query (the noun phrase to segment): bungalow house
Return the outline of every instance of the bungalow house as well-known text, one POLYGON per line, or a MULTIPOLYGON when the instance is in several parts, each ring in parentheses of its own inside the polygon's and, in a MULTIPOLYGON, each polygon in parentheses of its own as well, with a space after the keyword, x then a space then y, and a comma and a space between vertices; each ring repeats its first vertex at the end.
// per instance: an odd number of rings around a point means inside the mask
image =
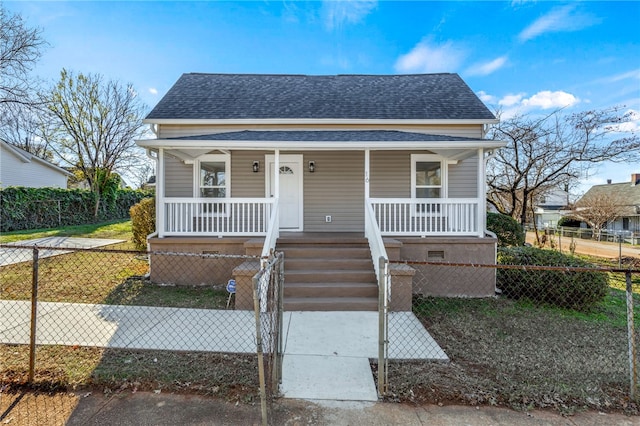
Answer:
MULTIPOLYGON (((273 249, 285 252, 285 310, 324 310, 377 309, 377 259, 494 263, 496 240, 486 232, 485 167, 489 155, 504 143, 484 139, 488 126, 498 121, 457 74, 395 75, 337 75, 331 76, 206 74, 183 74, 145 119, 157 138, 136 142, 157 160, 156 183, 157 211, 157 234, 148 240, 152 251, 268 255, 273 249)), ((459 296, 486 296, 495 294, 495 275, 491 269, 427 275, 412 284, 413 268, 394 265, 391 269, 393 309, 410 310, 411 293, 459 296)), ((224 268, 205 256, 190 256, 188 266, 175 267, 168 262, 151 259, 151 280, 188 284, 220 282, 234 276, 238 283, 235 308, 248 309, 254 305, 246 284, 259 265, 237 264, 224 268)))
MULTIPOLYGON (((633 245, 640 236, 640 173, 631 173, 630 182, 613 183, 608 179, 606 184, 596 185, 592 186, 583 196, 581 200, 587 200, 593 197, 597 199, 605 194, 613 197, 613 200, 620 200, 623 204, 619 206, 617 210, 618 216, 615 220, 611 221, 603 227, 612 233, 621 232, 631 239, 633 245)), ((581 204, 579 199, 578 205, 581 204)))
POLYGON ((0 188, 15 186, 33 188, 50 187, 67 189, 67 179, 73 176, 73 174, 60 167, 30 153, 12 144, 6 142, 0 139, 0 188))

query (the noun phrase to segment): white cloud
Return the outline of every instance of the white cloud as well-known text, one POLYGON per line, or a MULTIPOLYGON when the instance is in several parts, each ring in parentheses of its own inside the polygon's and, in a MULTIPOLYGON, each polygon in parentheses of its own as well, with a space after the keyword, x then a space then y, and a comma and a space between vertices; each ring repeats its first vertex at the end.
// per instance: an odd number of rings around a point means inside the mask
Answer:
POLYGON ((424 40, 416 45, 411 51, 406 54, 400 56, 395 63, 395 71, 402 73, 410 73, 414 72, 421 73, 455 72, 464 59, 465 53, 462 49, 457 47, 450 41, 440 45, 424 40))
POLYGON ((518 36, 519 40, 523 42, 533 39, 542 34, 554 32, 566 32, 577 31, 598 23, 602 20, 592 15, 574 12, 578 5, 575 2, 564 6, 553 8, 550 12, 536 20, 522 31, 518 36))
POLYGON ((487 93, 483 91, 479 91, 475 94, 485 103, 489 103, 490 104, 495 103, 496 99, 496 97, 487 93))
POLYGON ((522 100, 522 105, 532 107, 538 107, 542 109, 561 108, 574 105, 580 101, 572 94, 562 91, 541 91, 527 99, 522 100))
POLYGON ((561 108, 570 107, 582 101, 573 95, 563 91, 541 91, 527 98, 525 93, 509 94, 497 101, 500 108, 500 115, 501 119, 507 119, 522 114, 537 110, 557 109, 561 108))
POLYGON ((525 95, 524 93, 520 93, 518 94, 510 94, 503 97, 498 103, 500 106, 509 107, 520 104, 520 103, 522 99, 525 95))
POLYGON ((157 95, 158 94, 158 90, 155 88, 152 87, 148 89, 149 93, 153 95, 157 95))
POLYGON ((488 75, 496 71, 504 66, 507 62, 507 57, 506 55, 494 59, 491 61, 479 64, 476 64, 467 69, 466 74, 471 75, 488 75))
POLYGON ((359 22, 376 8, 378 3, 377 0, 345 0, 341 1, 329 0, 325 0, 322 7, 325 26, 328 30, 340 29, 346 23, 354 24, 359 22))

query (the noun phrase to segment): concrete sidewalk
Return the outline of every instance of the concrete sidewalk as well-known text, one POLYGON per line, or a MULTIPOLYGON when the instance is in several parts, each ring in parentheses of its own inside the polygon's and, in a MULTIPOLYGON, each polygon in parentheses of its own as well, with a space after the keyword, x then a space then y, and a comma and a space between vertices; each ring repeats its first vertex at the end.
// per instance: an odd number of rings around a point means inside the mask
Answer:
MULTIPOLYGON (((113 239, 81 238, 79 237, 45 237, 43 238, 24 240, 7 244, 10 246, 34 246, 43 247, 38 254, 39 258, 44 258, 71 253, 73 250, 58 250, 58 248, 80 249, 87 248, 95 248, 123 242, 125 240, 113 239), (45 248, 56 248, 56 250, 48 250, 45 248)), ((5 247, 0 249, 0 266, 4 266, 22 262, 31 261, 33 257, 33 253, 32 249, 20 248, 11 248, 5 247)))
MULTIPOLYGON (((484 426, 509 425, 539 426, 572 425, 590 426, 603 425, 618 425, 623 426, 640 425, 640 418, 626 416, 622 414, 609 414, 594 412, 585 412, 565 417, 556 412, 544 411, 519 412, 505 408, 492 407, 446 406, 427 405, 421 406, 391 403, 336 402, 321 404, 298 400, 279 400, 274 405, 270 419, 270 424, 286 426, 301 425, 369 425, 373 426, 392 425, 412 426, 435 425, 447 426, 470 425, 484 426)), ((129 393, 113 396, 95 395, 79 398, 76 406, 67 417, 66 425, 261 425, 260 404, 252 405, 235 404, 215 399, 189 395, 156 394, 140 392, 133 394, 129 393)))
MULTIPOLYGON (((37 309, 37 344, 142 349, 221 352, 230 353, 256 353, 255 315, 253 311, 215 310, 48 302, 39 302, 37 309)), ((284 355, 281 393, 287 398, 325 400, 377 401, 378 397, 370 365, 370 359, 377 360, 379 348, 378 312, 284 312, 284 355)), ((434 361, 449 361, 447 356, 424 328, 417 318, 410 312, 390 313, 389 341, 389 357, 393 359, 416 359, 434 361)), ((0 343, 17 344, 28 344, 30 339, 30 322, 31 306, 29 301, 0 300, 0 343)))

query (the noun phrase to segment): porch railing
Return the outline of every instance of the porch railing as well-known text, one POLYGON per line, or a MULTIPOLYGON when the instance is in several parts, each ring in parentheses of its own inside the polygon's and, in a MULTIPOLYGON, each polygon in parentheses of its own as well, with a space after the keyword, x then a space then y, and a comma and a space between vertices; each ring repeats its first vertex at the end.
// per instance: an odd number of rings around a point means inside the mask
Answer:
POLYGON ((253 235, 258 236, 267 235, 269 224, 271 220, 275 203, 275 198, 230 198, 226 199, 206 198, 164 198, 160 206, 163 218, 160 231, 160 236, 238 236, 253 235))
POLYGON ((384 258, 386 262, 388 262, 388 258, 378 223, 376 223, 374 212, 372 208, 372 204, 366 201, 365 206, 365 237, 367 238, 376 275, 379 283, 381 283, 380 269, 378 263, 380 258, 384 258))
POLYGON ((261 255, 261 260, 262 266, 264 269, 266 263, 273 253, 274 252, 277 240, 279 237, 279 203, 276 198, 276 200, 273 205, 272 210, 271 218, 269 222, 267 232, 264 243, 261 255))
POLYGON ((369 200, 374 216, 382 235, 389 236, 476 236, 480 234, 479 200, 474 198, 422 199, 396 199, 378 198, 369 200))

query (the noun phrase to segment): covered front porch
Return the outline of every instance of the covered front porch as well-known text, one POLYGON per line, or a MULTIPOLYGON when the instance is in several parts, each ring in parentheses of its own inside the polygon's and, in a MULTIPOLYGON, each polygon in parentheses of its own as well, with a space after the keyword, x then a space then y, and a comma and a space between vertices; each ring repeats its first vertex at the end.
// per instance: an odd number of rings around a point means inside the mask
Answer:
MULTIPOLYGON (((157 234, 150 241, 151 249, 187 250, 197 253, 228 253, 257 255, 264 262, 282 241, 281 235, 307 237, 311 234, 331 236, 358 233, 368 253, 367 271, 360 267, 360 277, 381 288, 390 281, 389 271, 381 272, 379 260, 421 260, 418 256, 427 255, 426 245, 432 243, 439 248, 440 260, 459 262, 495 262, 495 241, 485 233, 485 163, 497 142, 470 138, 391 131, 243 131, 220 134, 152 140, 145 144, 157 161, 157 234), (482 250, 460 251, 464 245, 477 246, 482 250), (412 252, 396 248, 403 245, 417 249, 412 252), (409 245, 399 240, 412 240, 409 245), (454 254, 464 252, 464 257, 454 254)), ((337 274, 354 267, 333 259, 324 259, 337 274)), ((308 275, 330 283, 333 279, 310 270, 308 275)), ((166 280, 152 267, 152 277, 166 280)), ((412 291, 409 283, 408 297, 409 309, 412 291)), ((310 257, 299 263, 313 264, 310 257)), ((493 294, 492 282, 485 293, 493 294)), ((338 241, 332 251, 342 250, 338 241)), ((207 280, 206 273, 195 281, 207 280)), ((364 283, 350 283, 352 289, 364 283)), ((171 278, 185 280, 184 275, 171 278)), ((297 278, 305 276, 298 270, 297 278)))

